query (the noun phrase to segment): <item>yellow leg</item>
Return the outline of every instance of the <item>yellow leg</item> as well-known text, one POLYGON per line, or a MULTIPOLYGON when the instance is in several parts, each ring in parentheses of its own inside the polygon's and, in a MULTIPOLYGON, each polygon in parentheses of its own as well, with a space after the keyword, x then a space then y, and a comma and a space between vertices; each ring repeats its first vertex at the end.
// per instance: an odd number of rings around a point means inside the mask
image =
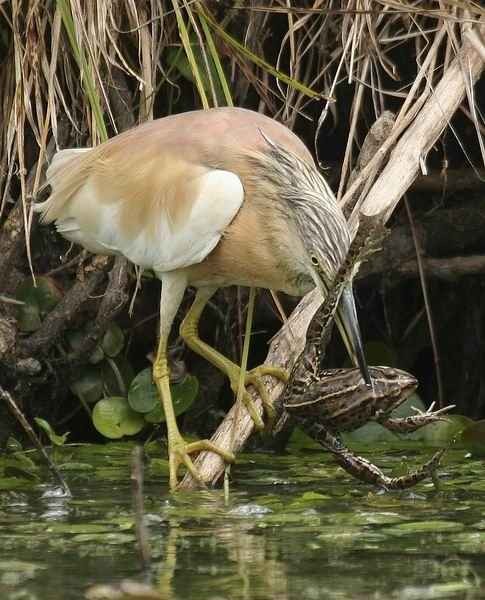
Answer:
MULTIPOLYGON (((234 393, 237 393, 240 373, 240 367, 206 343, 201 340, 198 334, 198 325, 202 311, 209 300, 218 288, 199 288, 193 303, 180 327, 180 333, 187 344, 192 350, 205 358, 229 377, 231 387, 234 393)), ((288 380, 288 373, 283 369, 266 365, 261 365, 245 373, 245 386, 252 385, 256 388, 260 396, 270 421, 274 419, 274 411, 265 386, 261 378, 267 374, 284 381, 288 380)), ((254 422, 257 429, 264 429, 264 424, 253 402, 249 393, 245 390, 243 397, 244 403, 254 422)))
POLYGON ((174 490, 177 485, 177 475, 180 465, 184 464, 194 479, 202 483, 201 478, 191 459, 190 454, 204 450, 212 451, 220 455, 226 462, 234 462, 234 455, 219 448, 207 439, 187 444, 179 432, 173 407, 169 382, 169 372, 167 358, 167 343, 172 323, 181 301, 186 285, 185 280, 176 274, 168 274, 163 276, 160 310, 160 339, 156 357, 153 367, 153 377, 161 399, 166 419, 168 443, 169 463, 169 477, 170 489, 174 490))

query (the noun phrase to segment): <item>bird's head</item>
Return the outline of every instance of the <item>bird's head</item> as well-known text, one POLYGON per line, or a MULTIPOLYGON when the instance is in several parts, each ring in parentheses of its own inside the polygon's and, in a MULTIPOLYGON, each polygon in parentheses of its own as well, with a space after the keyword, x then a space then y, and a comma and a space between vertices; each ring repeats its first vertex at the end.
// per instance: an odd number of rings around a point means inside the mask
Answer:
MULTIPOLYGON (((269 187, 280 200, 274 207, 279 209, 287 223, 292 223, 296 236, 294 240, 301 243, 303 251, 300 256, 300 267, 309 275, 325 297, 340 267, 346 258, 351 241, 351 234, 344 215, 329 185, 313 164, 307 162, 285 148, 273 142, 261 132, 268 145, 268 151, 262 154, 253 162, 261 184, 266 179, 269 183, 269 187)), ((355 365, 359 368, 366 383, 370 386, 371 380, 365 359, 352 288, 351 281, 343 290, 336 310, 335 319, 350 357, 355 365)))
MULTIPOLYGON (((321 180, 318 187, 320 192, 314 197, 313 193, 307 195, 306 207, 300 214, 300 232, 307 254, 308 270, 314 282, 325 298, 337 273, 346 258, 351 241, 351 234, 343 213, 333 193, 321 175, 316 171, 321 180)), ((342 292, 335 313, 335 320, 349 355, 354 365, 358 366, 367 385, 371 385, 371 380, 364 353, 351 279, 342 292)))
MULTIPOLYGON (((367 385, 372 385, 370 375, 365 357, 352 287, 352 282, 348 282, 341 294, 340 299, 335 312, 335 320, 349 355, 354 365, 359 367, 363 378, 367 385)), ((318 256, 314 248, 309 256, 310 272, 315 283, 324 297, 326 296, 337 270, 329 273, 327 261, 318 256)))

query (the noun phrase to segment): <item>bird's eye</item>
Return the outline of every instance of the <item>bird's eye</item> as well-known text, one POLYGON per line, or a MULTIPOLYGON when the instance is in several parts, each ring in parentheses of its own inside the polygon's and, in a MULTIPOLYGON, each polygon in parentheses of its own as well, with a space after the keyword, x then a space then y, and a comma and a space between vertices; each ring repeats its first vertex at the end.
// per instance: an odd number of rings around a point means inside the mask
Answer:
POLYGON ((311 256, 311 261, 314 266, 318 266, 319 264, 319 262, 316 256, 311 256))

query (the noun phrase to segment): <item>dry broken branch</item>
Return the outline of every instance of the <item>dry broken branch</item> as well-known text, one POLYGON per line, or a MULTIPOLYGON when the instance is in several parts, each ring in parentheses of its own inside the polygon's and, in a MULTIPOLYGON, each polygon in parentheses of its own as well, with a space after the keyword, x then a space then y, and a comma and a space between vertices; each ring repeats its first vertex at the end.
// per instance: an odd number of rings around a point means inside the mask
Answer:
MULTIPOLYGON (((485 61, 470 42, 465 40, 456 57, 445 71, 442 80, 426 101, 418 114, 396 145, 386 166, 371 189, 362 206, 362 212, 369 215, 383 213, 385 221, 389 218, 400 199, 418 175, 420 163, 445 128, 464 97, 468 86, 474 84, 483 70, 485 61)), ((306 329, 321 300, 318 291, 313 291, 302 300, 280 333, 274 338, 266 359, 267 363, 285 368, 290 367, 303 348, 306 329)), ((253 424, 245 408, 233 406, 212 438, 218 446, 228 450, 239 451, 253 431, 253 424), (230 448, 230 440, 234 438, 234 445, 230 448), (235 414, 239 419, 234 424, 235 414)), ((208 483, 216 483, 225 466, 219 456, 204 451, 195 462, 203 480, 208 483)), ((272 380, 268 382, 268 392, 273 402, 282 391, 283 385, 272 380)), ((181 483, 182 488, 192 488, 195 483, 189 475, 181 483)), ((260 399, 252 392, 256 405, 261 410, 260 399)), ((351 218, 357 218, 357 206, 351 218)), ((480 34, 485 29, 482 23, 480 34)))

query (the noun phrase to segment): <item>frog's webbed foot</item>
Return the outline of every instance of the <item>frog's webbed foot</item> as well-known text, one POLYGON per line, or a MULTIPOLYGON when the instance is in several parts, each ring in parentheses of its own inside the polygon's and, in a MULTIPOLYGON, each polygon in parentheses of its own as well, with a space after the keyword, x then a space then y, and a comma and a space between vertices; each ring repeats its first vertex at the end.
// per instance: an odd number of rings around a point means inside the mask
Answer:
POLYGON ((425 479, 433 476, 440 463, 441 458, 445 450, 441 450, 435 453, 431 459, 418 469, 400 477, 388 477, 375 465, 369 461, 359 456, 353 454, 346 448, 344 452, 334 453, 334 456, 339 465, 350 474, 364 482, 372 484, 387 490, 410 488, 425 479))
POLYGON ((430 423, 448 420, 443 415, 455 407, 455 405, 450 405, 435 411, 434 409, 435 403, 433 402, 426 412, 414 407, 412 408, 417 414, 402 418, 395 418, 383 417, 377 420, 380 424, 388 429, 388 430, 399 433, 410 433, 430 423))
POLYGON ((442 457, 446 449, 441 449, 434 454, 429 461, 414 471, 402 476, 393 478, 388 478, 387 489, 404 489, 412 487, 421 481, 429 477, 434 478, 435 472, 439 466, 442 457))

